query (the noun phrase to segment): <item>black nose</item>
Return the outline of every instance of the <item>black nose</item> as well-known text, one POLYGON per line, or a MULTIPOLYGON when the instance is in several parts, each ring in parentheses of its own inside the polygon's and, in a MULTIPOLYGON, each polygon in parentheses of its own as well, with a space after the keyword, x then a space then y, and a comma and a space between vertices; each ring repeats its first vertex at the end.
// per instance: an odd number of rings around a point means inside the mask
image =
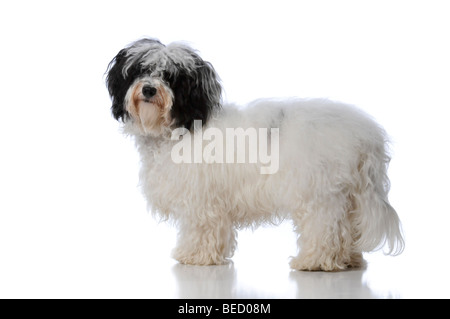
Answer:
POLYGON ((142 93, 146 98, 150 98, 154 96, 157 92, 157 89, 151 86, 147 85, 142 88, 142 93))

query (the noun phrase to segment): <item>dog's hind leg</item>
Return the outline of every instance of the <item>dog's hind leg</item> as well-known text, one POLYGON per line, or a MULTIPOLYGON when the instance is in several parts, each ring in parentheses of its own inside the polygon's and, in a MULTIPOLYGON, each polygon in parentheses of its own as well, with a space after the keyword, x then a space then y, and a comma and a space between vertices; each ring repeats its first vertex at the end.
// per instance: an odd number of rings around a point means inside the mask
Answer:
POLYGON ((343 193, 323 195, 303 205, 303 209, 292 216, 296 230, 299 235, 298 243, 299 249, 299 254, 291 260, 290 265, 292 269, 315 271, 319 270, 328 271, 336 271, 345 269, 349 267, 359 267, 363 261, 361 253, 355 250, 352 234, 352 227, 349 212, 351 208, 351 204, 347 196, 343 193))
POLYGON ((215 218, 211 216, 216 214, 205 214, 200 217, 195 218, 191 215, 178 221, 179 232, 178 233, 177 245, 172 254, 174 258, 183 264, 202 265, 216 265, 226 263, 228 258, 233 256, 236 246, 236 242, 237 233, 232 224, 227 218, 223 216, 215 218))

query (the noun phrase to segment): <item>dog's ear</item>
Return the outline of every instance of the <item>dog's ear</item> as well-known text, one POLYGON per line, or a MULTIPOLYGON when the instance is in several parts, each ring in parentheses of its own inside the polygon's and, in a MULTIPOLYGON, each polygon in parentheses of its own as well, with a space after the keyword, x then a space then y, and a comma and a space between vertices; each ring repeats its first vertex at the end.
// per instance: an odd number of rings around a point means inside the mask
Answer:
POLYGON ((125 66, 127 50, 123 48, 113 59, 108 65, 106 82, 109 94, 112 100, 112 105, 111 110, 113 115, 116 120, 123 120, 127 115, 123 105, 126 94, 128 87, 123 71, 124 66, 125 66))
POLYGON ((124 107, 124 103, 127 91, 134 81, 137 78, 144 72, 150 72, 150 66, 144 63, 144 56, 149 55, 149 52, 153 52, 161 49, 164 46, 158 39, 144 38, 133 43, 128 47, 121 50, 112 60, 109 64, 106 72, 107 76, 106 80, 109 93, 112 100, 112 105, 111 109, 113 115, 116 120, 125 120, 130 116, 124 107))
POLYGON ((184 127, 191 130, 194 120, 201 120, 203 124, 208 120, 212 112, 221 107, 221 96, 222 90, 220 80, 213 67, 209 62, 204 61, 195 53, 191 52, 191 56, 195 61, 195 68, 191 70, 180 70, 175 74, 168 74, 168 78, 174 97, 173 105, 171 111, 171 116, 175 121, 176 127, 184 127))

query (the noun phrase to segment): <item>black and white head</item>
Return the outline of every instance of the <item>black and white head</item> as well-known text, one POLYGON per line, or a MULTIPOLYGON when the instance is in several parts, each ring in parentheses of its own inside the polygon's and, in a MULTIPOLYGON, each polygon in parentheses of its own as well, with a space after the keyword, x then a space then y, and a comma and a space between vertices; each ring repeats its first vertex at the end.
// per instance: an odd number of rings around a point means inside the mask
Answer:
POLYGON ((112 113, 115 119, 125 122, 131 121, 143 134, 157 136, 162 134, 166 131, 179 127, 192 128, 194 120, 201 120, 204 124, 213 112, 221 108, 221 87, 218 76, 210 63, 202 60, 195 50, 184 44, 178 43, 172 43, 167 46, 155 39, 146 38, 137 41, 120 51, 113 59, 108 66, 106 83, 112 100, 112 113))

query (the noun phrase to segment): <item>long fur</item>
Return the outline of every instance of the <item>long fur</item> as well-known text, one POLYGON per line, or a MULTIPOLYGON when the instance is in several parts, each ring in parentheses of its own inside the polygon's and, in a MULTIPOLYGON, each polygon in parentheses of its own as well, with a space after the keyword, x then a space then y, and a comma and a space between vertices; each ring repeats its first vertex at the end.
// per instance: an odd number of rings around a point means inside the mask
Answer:
POLYGON ((179 229, 177 245, 172 256, 182 263, 201 265, 223 264, 233 255, 237 244, 237 229, 244 227, 255 227, 263 223, 275 223, 287 218, 292 220, 299 237, 298 242, 299 254, 290 261, 292 269, 333 271, 363 265, 362 253, 387 246, 386 254, 400 254, 404 246, 398 215, 388 202, 389 181, 387 175, 387 167, 390 160, 387 149, 388 140, 385 131, 369 116, 353 106, 322 99, 272 99, 258 100, 244 107, 221 104, 219 78, 210 64, 201 60, 196 52, 184 45, 173 44, 166 47, 156 40, 146 39, 137 42, 119 53, 109 66, 107 82, 113 102, 112 112, 115 118, 122 121, 124 133, 134 136, 141 159, 140 184, 151 211, 162 219, 173 221, 179 229), (211 128, 220 129, 225 137, 227 128, 279 128, 279 168, 275 174, 260 174, 261 163, 174 163, 170 153, 178 141, 171 138, 173 129, 181 126, 192 132, 194 119, 203 120, 203 130, 211 128), (135 83, 157 83, 164 85, 155 100, 145 101, 135 83), (142 117, 156 115, 167 118, 165 121, 152 121, 152 127, 147 127, 142 117), (136 99, 131 107, 126 99, 127 92, 136 99), (151 112, 140 114, 142 108, 153 108, 151 112), (133 108, 140 111, 133 114, 127 111, 133 108), (159 100, 160 96, 167 96, 164 103, 159 100), (163 128, 154 129, 155 124, 163 128))

